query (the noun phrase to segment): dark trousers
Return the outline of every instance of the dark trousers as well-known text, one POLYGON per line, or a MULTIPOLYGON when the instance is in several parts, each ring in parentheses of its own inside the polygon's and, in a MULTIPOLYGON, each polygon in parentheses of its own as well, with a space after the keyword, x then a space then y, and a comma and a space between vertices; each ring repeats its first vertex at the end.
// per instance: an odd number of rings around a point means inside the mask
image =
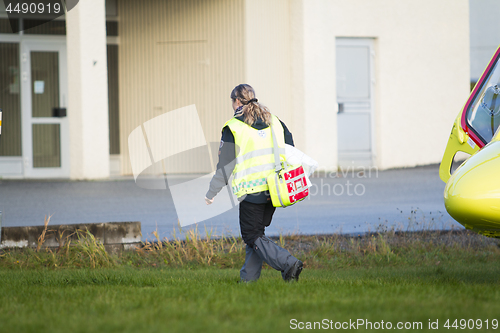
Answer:
POLYGON ((260 276, 263 262, 265 262, 273 268, 281 272, 284 279, 285 273, 293 266, 297 259, 290 254, 286 249, 280 247, 270 239, 264 235, 265 227, 270 225, 275 208, 271 202, 260 204, 256 204, 243 201, 240 204, 240 226, 242 238, 247 245, 246 250, 245 262, 240 272, 240 277, 242 281, 256 281, 260 276))
POLYGON ((276 208, 273 206, 271 201, 262 204, 258 204, 242 201, 240 203, 239 214, 241 235, 245 243, 251 247, 253 247, 254 241, 265 234, 265 227, 269 226, 276 208))

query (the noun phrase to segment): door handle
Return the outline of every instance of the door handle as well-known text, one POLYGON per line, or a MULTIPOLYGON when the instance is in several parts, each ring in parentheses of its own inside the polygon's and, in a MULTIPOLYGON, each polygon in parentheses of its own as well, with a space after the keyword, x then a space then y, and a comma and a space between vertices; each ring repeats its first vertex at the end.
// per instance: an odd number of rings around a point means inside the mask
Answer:
POLYGON ((53 117, 57 117, 60 118, 65 117, 67 116, 66 112, 66 108, 53 108, 53 117))
POLYGON ((338 103, 338 111, 337 113, 339 114, 344 112, 344 103, 338 103))

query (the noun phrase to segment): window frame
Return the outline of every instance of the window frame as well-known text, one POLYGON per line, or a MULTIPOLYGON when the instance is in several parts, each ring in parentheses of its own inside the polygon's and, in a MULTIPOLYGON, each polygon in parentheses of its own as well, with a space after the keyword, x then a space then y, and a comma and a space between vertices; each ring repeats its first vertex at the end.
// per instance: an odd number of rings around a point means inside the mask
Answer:
POLYGON ((484 147, 487 143, 478 132, 474 129, 469 121, 468 116, 471 111, 472 113, 472 108, 475 104, 474 101, 481 96, 478 95, 483 89, 484 86, 491 74, 495 66, 499 62, 500 56, 500 46, 493 56, 485 70, 476 84, 464 108, 462 113, 461 124, 462 128, 465 132, 480 148, 484 147))

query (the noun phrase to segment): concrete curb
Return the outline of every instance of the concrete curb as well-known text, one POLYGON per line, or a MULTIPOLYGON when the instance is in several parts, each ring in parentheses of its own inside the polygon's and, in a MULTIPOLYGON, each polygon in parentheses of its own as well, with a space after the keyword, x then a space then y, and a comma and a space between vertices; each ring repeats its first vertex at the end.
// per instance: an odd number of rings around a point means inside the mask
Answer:
MULTIPOLYGON (((80 224, 58 225, 48 225, 44 242, 42 248, 60 248, 68 239, 73 242, 78 240, 78 236, 75 231, 88 231, 99 241, 104 245, 108 253, 115 253, 124 250, 134 249, 136 246, 141 244, 141 239, 142 235, 140 222, 109 222, 105 223, 92 223, 80 224)), ((1 228, 0 239, 0 249, 29 247, 36 248, 38 243, 38 239, 44 230, 45 226, 31 226, 29 227, 5 227, 1 228)))

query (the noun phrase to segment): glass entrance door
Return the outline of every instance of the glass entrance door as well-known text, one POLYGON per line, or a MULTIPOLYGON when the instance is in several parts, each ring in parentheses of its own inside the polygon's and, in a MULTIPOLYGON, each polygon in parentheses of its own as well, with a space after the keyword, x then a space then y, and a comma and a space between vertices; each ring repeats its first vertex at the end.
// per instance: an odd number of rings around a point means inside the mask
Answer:
POLYGON ((49 43, 23 42, 21 54, 21 74, 23 103, 23 150, 24 172, 26 178, 69 178, 69 126, 66 112, 67 94, 66 49, 64 43, 49 43))

